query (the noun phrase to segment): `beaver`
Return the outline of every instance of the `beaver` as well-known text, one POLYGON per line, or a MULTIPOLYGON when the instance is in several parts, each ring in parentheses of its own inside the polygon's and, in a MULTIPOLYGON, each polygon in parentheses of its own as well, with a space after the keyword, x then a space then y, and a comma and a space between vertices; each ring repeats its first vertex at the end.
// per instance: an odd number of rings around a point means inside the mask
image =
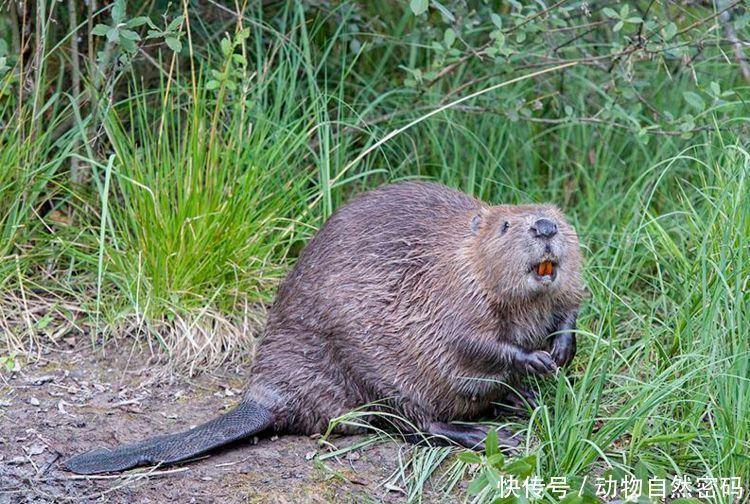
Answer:
MULTIPOLYGON (((108 449, 100 449, 75 456, 64 462, 69 471, 86 474, 124 470, 138 465, 179 462, 247 436, 265 432, 309 434, 324 432, 332 419, 365 405, 397 414, 396 427, 406 432, 425 433, 470 447, 481 446, 489 426, 456 423, 487 415, 497 403, 520 398, 507 387, 520 388, 521 379, 528 374, 547 375, 570 362, 576 353, 575 324, 584 289, 581 274, 582 259, 577 234, 553 205, 489 205, 459 191, 435 183, 410 181, 387 185, 361 195, 332 214, 300 254, 296 264, 282 282, 264 328, 243 400, 231 411, 193 429, 108 449)), ((515 446, 513 433, 503 429, 497 433, 504 446, 515 446)), ((358 430, 342 423, 333 432, 352 433, 358 430)))

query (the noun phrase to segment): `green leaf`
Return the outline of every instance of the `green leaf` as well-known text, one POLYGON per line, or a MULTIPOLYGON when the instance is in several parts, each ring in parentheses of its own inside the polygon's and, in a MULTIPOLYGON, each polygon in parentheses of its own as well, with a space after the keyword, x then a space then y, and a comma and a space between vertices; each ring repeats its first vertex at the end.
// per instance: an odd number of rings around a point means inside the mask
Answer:
POLYGON ((43 317, 36 322, 36 327, 41 330, 45 330, 54 319, 54 317, 53 316, 49 314, 45 314, 43 317))
POLYGON ((498 488, 500 485, 500 474, 493 469, 489 467, 484 467, 483 473, 486 477, 489 484, 492 488, 498 488))
POLYGON ((456 35, 455 31, 451 28, 449 28, 445 30, 443 39, 445 47, 449 48, 452 46, 456 39, 456 35))
POLYGON ((504 461, 504 457, 501 453, 497 453, 487 457, 487 464, 494 467, 498 468, 502 468, 504 461))
POLYGON ((626 473, 625 474, 624 470, 618 467, 609 468, 605 470, 602 476, 606 479, 612 479, 620 483, 624 478, 626 473))
POLYGON ((459 454, 458 459, 463 462, 469 464, 481 464, 481 457, 475 453, 466 451, 459 454))
POLYGON ((453 23, 456 19, 452 12, 447 8, 436 0, 432 0, 431 5, 441 13, 449 22, 453 23))
POLYGON ((109 42, 116 43, 119 41, 119 32, 117 28, 111 27, 107 31, 106 35, 109 42))
POLYGON ((515 460, 505 465, 503 469, 505 473, 517 476, 520 480, 530 476, 534 472, 534 467, 526 461, 522 459, 520 460, 515 460))
POLYGON ((499 29, 503 28, 502 27, 502 18, 498 14, 492 13, 491 12, 490 16, 492 23, 499 29))
POLYGON ((180 40, 175 37, 167 36, 164 40, 166 44, 172 51, 180 53, 182 49, 182 44, 180 40))
POLYGON ((410 7, 414 15, 420 15, 428 10, 429 0, 410 0, 410 7))
POLYGON ((682 117, 682 121, 678 127, 683 132, 687 133, 695 128, 695 124, 694 119, 689 113, 682 117))
POLYGON ((177 30, 182 23, 184 19, 184 15, 179 15, 172 20, 167 27, 165 31, 173 32, 173 31, 177 30))
POLYGON ((467 493, 470 495, 475 495, 482 491, 488 484, 488 481, 485 473, 484 472, 475 479, 470 484, 467 489, 467 493))
POLYGON ((666 41, 670 40, 676 35, 678 30, 676 24, 672 22, 669 22, 664 28, 664 34, 663 38, 665 42, 666 41))
POLYGON ((650 474, 648 468, 642 461, 638 461, 634 468, 634 473, 636 478, 642 481, 646 482, 649 478, 650 474))
POLYGON ((216 80, 210 80, 205 84, 205 89, 209 90, 213 90, 218 88, 220 86, 220 82, 216 80))
POLYGON ((229 56, 233 51, 233 47, 231 42, 229 38, 225 38, 221 40, 220 45, 221 51, 224 56, 229 56))
POLYGON ((607 7, 606 7, 602 9, 603 14, 608 17, 611 18, 618 18, 619 16, 616 11, 611 8, 607 7))
POLYGON ((20 369, 19 363, 16 359, 16 353, 12 351, 9 355, 0 357, 0 364, 4 366, 8 372, 12 372, 12 371, 20 369))
POLYGON ((250 28, 245 28, 243 29, 237 33, 236 38, 237 42, 242 42, 248 39, 250 35, 250 28))
POLYGON ((495 39, 496 43, 495 44, 498 49, 503 48, 501 47, 505 46, 506 39, 504 34, 498 30, 495 39))
POLYGON ((689 91, 684 91, 683 96, 688 104, 699 112, 702 112, 705 108, 705 103, 699 94, 689 91))
POLYGON ((485 442, 485 452, 488 457, 499 453, 498 435, 496 429, 490 429, 487 434, 485 442))
POLYGON ((116 0, 113 5, 111 13, 111 16, 114 23, 116 25, 123 23, 126 13, 126 8, 124 0, 116 0))
POLYGON ((134 31, 125 29, 121 29, 120 32, 120 36, 124 39, 126 39, 132 41, 140 41, 141 39, 139 35, 135 32, 134 31))
POLYGON ((613 30, 615 32, 616 32, 620 31, 623 27, 624 26, 624 22, 623 21, 619 21, 614 25, 613 30))
POLYGON ((532 468, 532 472, 536 469, 537 465, 537 455, 533 454, 532 454, 520 459, 520 460, 532 468))
POLYGON ((97 24, 91 31, 92 34, 98 36, 105 36, 110 29, 111 27, 107 25, 103 24, 97 24))
POLYGON ((140 16, 132 19, 127 22, 126 25, 129 28, 135 28, 147 24, 152 27, 156 27, 155 26, 149 17, 144 16, 140 16))
POLYGON ((134 41, 128 38, 122 37, 119 41, 125 51, 129 53, 134 53, 137 49, 137 48, 134 41))
POLYGON ((712 81, 709 86, 714 96, 721 96, 721 88, 719 84, 715 81, 712 81))
POLYGON ((629 23, 634 24, 642 23, 643 21, 641 17, 637 16, 633 16, 626 19, 625 21, 629 23))

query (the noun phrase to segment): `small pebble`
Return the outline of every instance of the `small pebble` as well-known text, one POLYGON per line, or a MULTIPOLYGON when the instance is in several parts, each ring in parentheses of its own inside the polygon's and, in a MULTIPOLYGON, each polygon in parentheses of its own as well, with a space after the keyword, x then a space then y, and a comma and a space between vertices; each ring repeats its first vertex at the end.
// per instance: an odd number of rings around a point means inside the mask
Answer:
POLYGON ((33 397, 31 397, 28 402, 32 405, 34 406, 38 406, 41 404, 39 400, 37 398, 33 397))
POLYGON ((46 446, 39 444, 35 444, 28 448, 25 448, 26 453, 30 456, 34 456, 42 454, 46 449, 46 446))

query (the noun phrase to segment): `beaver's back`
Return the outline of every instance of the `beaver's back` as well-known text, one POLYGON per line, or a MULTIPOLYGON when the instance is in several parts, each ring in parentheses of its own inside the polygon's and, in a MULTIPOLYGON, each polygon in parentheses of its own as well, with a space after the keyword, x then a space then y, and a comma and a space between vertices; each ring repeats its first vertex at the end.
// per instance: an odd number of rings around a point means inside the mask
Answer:
POLYGON ((411 181, 391 185, 363 194, 338 210, 332 215, 302 252, 296 265, 281 285, 271 314, 290 321, 298 321, 317 329, 331 331, 354 320, 370 316, 379 318, 398 294, 444 259, 447 253, 455 251, 470 229, 465 224, 468 215, 482 207, 483 203, 465 194, 438 184, 411 181))

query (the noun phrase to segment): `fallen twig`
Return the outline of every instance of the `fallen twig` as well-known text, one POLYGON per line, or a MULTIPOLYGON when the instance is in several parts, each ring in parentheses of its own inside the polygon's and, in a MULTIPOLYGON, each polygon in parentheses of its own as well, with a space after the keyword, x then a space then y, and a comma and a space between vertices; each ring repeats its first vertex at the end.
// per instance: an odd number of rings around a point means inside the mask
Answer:
POLYGON ((128 480, 154 476, 161 476, 184 472, 191 469, 188 467, 183 467, 169 470, 157 470, 155 469, 150 471, 116 475, 73 475, 67 476, 63 479, 78 480, 105 480, 124 479, 128 480))

